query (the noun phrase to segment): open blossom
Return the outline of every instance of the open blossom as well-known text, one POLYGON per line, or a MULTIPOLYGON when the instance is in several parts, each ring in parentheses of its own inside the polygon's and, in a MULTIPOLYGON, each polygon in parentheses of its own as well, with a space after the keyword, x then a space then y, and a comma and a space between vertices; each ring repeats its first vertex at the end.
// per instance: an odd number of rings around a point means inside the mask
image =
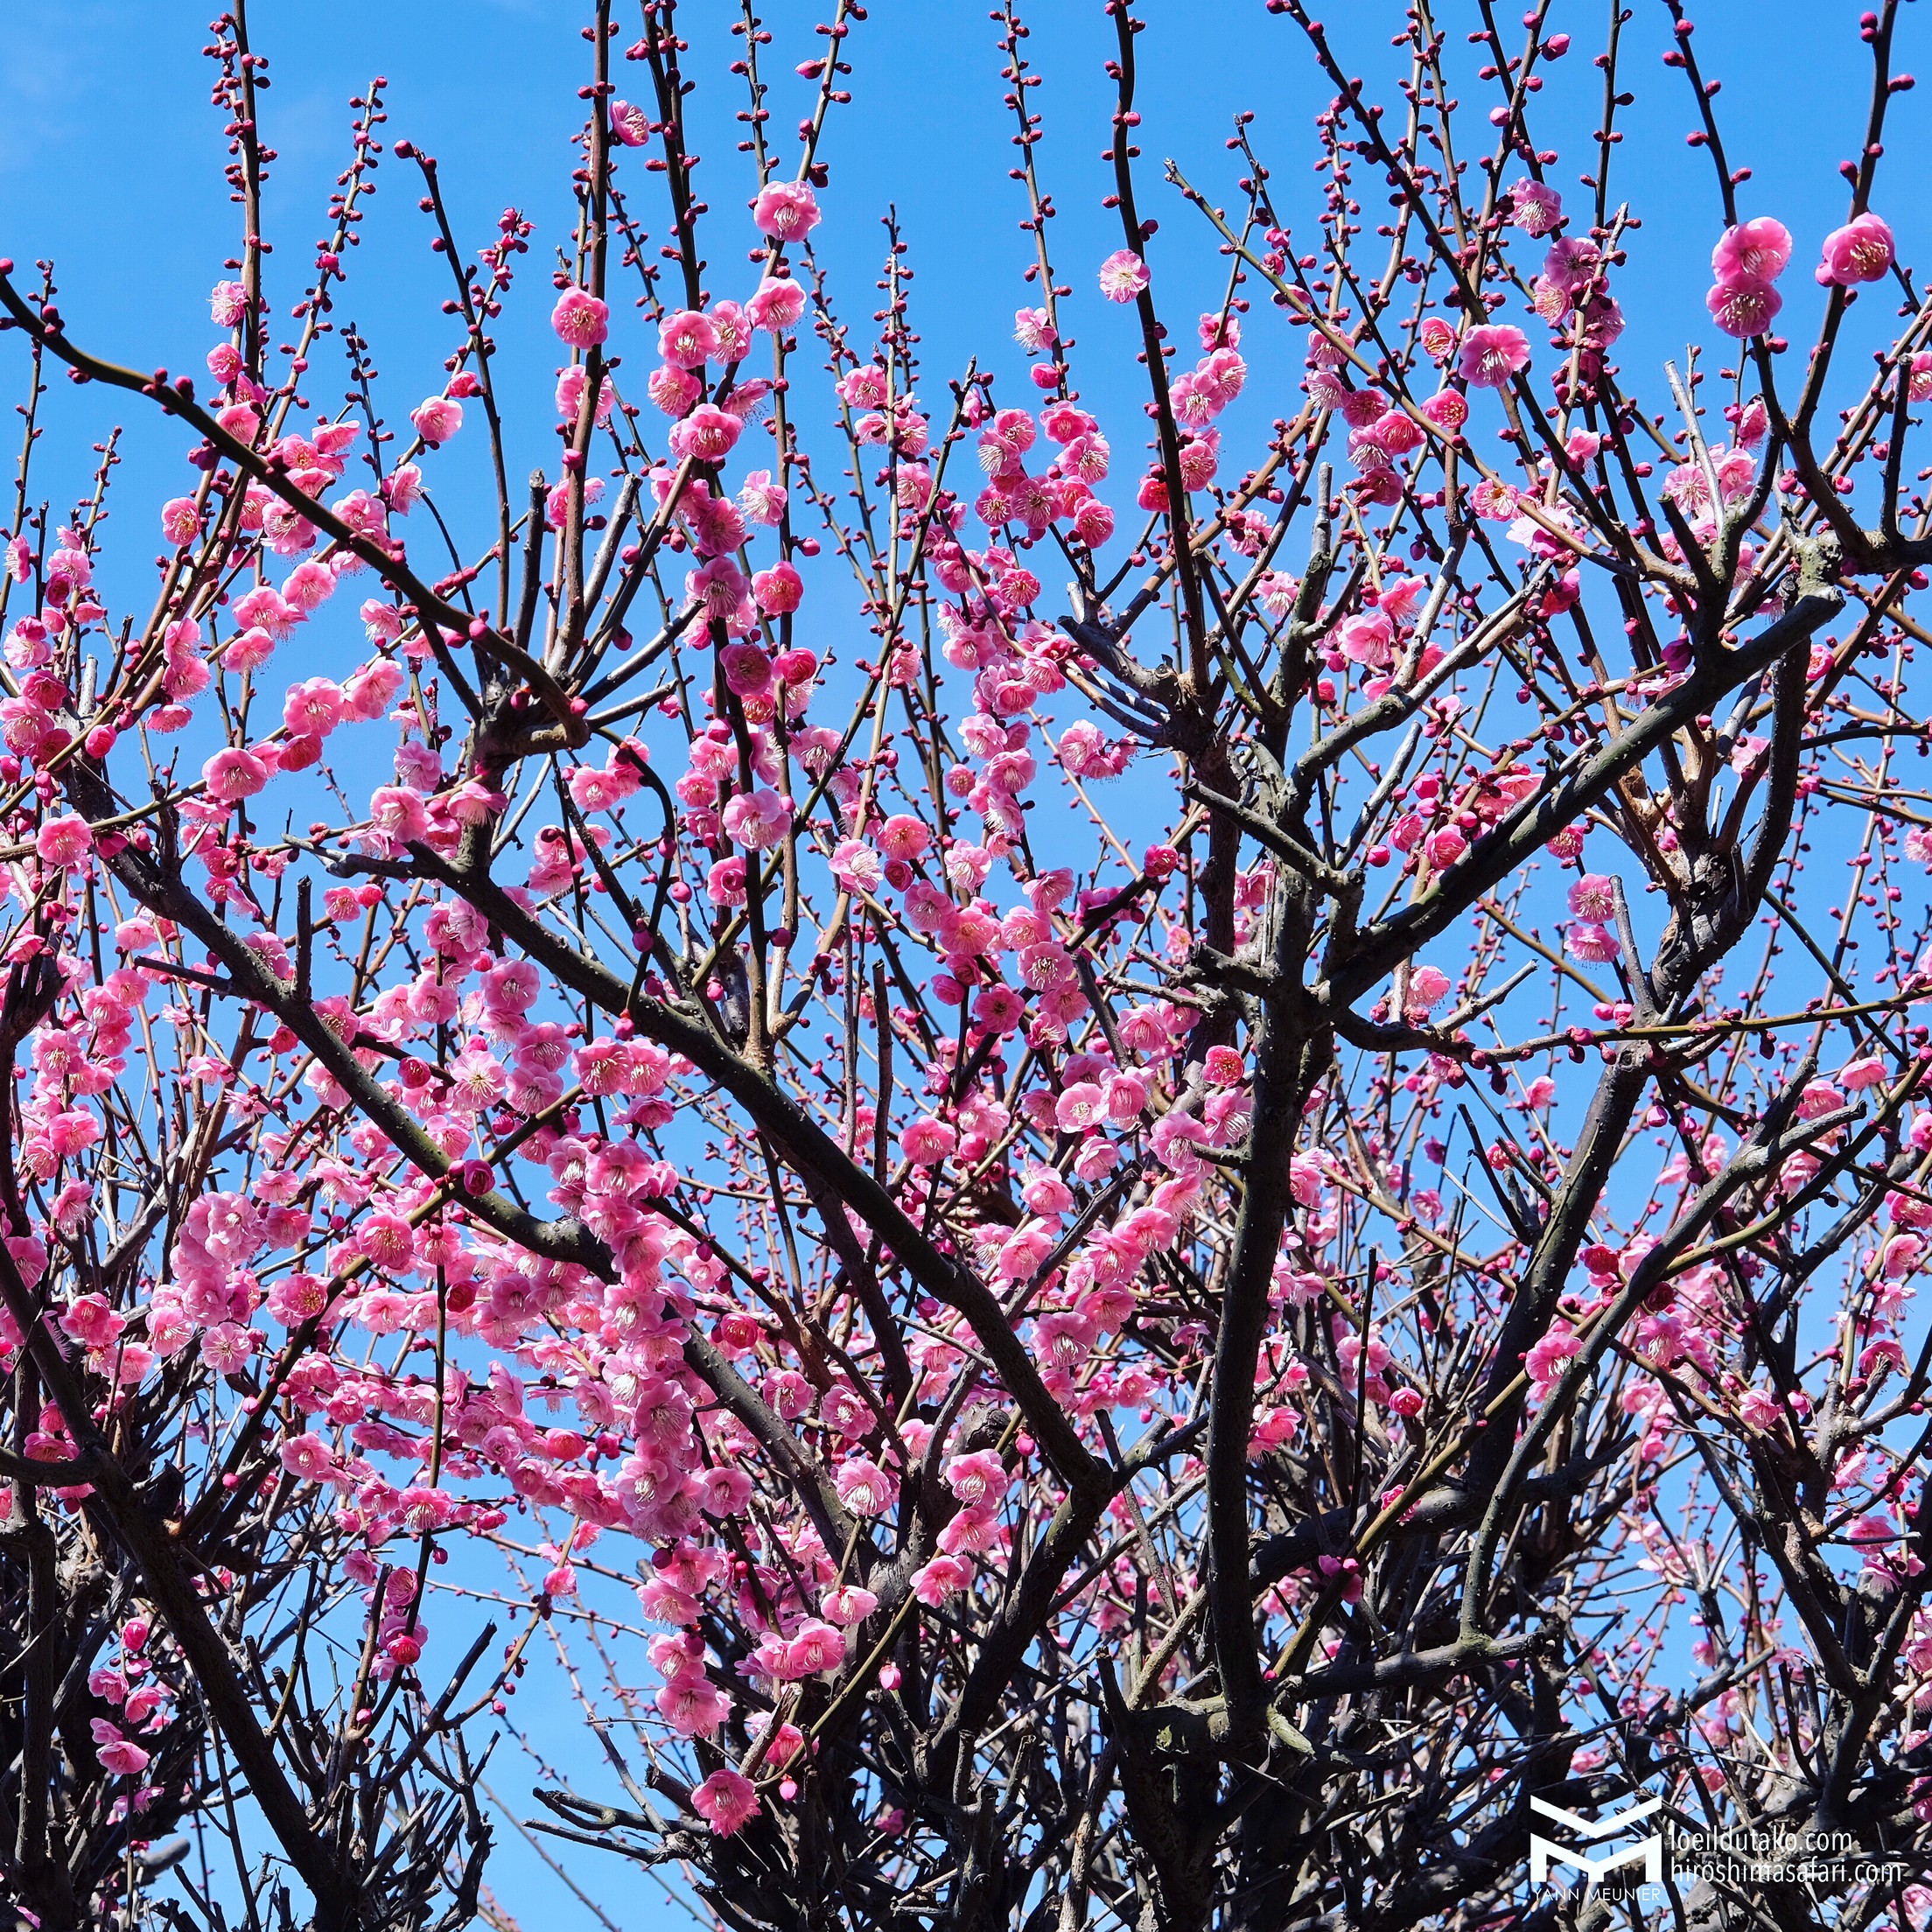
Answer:
POLYGON ((914 1573, 912 1580, 914 1594, 922 1603, 935 1608, 970 1584, 972 1572, 967 1560, 958 1556, 942 1554, 935 1557, 914 1573))
POLYGON ((1745 340, 1764 333, 1782 307, 1782 298, 1768 281, 1741 275, 1732 280, 1717 284, 1706 293, 1706 306, 1720 331, 1734 338, 1745 340))
POLYGON ((1097 274, 1101 292, 1110 301, 1124 304, 1133 300, 1150 285, 1151 276, 1144 261, 1135 252, 1124 248, 1116 251, 1102 262, 1097 274))
POLYGON ((878 855, 861 840, 848 839, 841 842, 833 852, 830 864, 832 873, 847 891, 875 892, 884 879, 883 867, 878 855))
POLYGON ((1531 237, 1540 237, 1552 231, 1563 219, 1561 193, 1545 183, 1528 178, 1515 184, 1509 192, 1513 220, 1531 237))
POLYGON ((821 214, 811 187, 802 182, 773 182, 761 190, 752 204, 752 220, 760 232, 781 242, 801 240, 820 221, 821 214))
POLYGON ((203 514, 192 498, 180 497, 168 500, 163 507, 161 521, 163 535, 167 542, 178 547, 192 542, 200 533, 204 522, 203 514))
POLYGON ((718 340, 711 321, 702 312, 686 310, 668 314, 660 325, 659 353, 664 360, 683 368, 697 370, 716 353, 718 340))
POLYGON ((727 454, 736 444, 744 426, 739 419, 730 411, 710 404, 700 404, 674 427, 669 439, 675 454, 704 462, 716 462, 727 454))
POLYGON ((1712 250, 1712 276, 1720 284, 1746 280, 1774 282, 1788 263, 1793 246, 1791 234, 1782 223, 1771 217, 1760 217, 1727 228, 1712 250))
POLYGON ((781 844, 791 823, 791 803, 766 787, 753 792, 735 795, 725 808, 723 821, 726 834, 735 842, 756 851, 781 844))
POLYGON ((823 1614, 831 1622, 845 1628, 862 1623, 877 1609, 879 1600, 874 1592, 855 1585, 845 1584, 828 1592, 821 1603, 823 1614))
POLYGON ((952 1127, 936 1119, 926 1118, 912 1122, 902 1130, 900 1138, 901 1151, 908 1162, 920 1166, 930 1166, 947 1158, 957 1145, 958 1135, 952 1127))
POLYGON ((990 1451, 976 1451, 954 1457, 946 1466, 943 1480, 962 1503, 970 1506, 987 1502, 997 1502, 1005 1495, 1012 1481, 1000 1456, 990 1451))
POLYGON ((1440 1005, 1451 990, 1452 984, 1447 975, 1436 967, 1425 964, 1415 968, 1410 976, 1405 1001, 1405 1014, 1411 1019, 1424 1018, 1440 1005))
POLYGON ((1513 374, 1525 367, 1530 358, 1528 340, 1521 330, 1508 324, 1485 324, 1470 328, 1463 337, 1458 360, 1458 373, 1474 387, 1503 388, 1513 374))
POLYGON ((133 1776, 142 1771, 150 1760, 150 1753, 126 1738, 118 1726, 107 1719, 94 1718, 90 1723, 97 1755, 103 1768, 115 1776, 133 1776))
POLYGON ((432 447, 439 446, 454 437, 462 426, 464 413, 460 403, 445 396, 428 398, 411 412, 410 418, 423 441, 432 447))
POLYGON ((765 570, 755 573, 752 580, 752 593, 760 609, 769 616, 783 615, 797 611, 802 600, 802 582, 796 569, 788 562, 780 561, 765 570))
POLYGON ((1881 279, 1890 269, 1895 256, 1894 237, 1886 221, 1868 211, 1826 235, 1821 262, 1815 274, 1820 285, 1849 287, 1881 279))
POLYGON ((834 1475, 835 1486, 842 1500, 855 1515, 864 1517, 875 1516, 890 1508, 897 1494, 898 1485, 892 1476, 869 1458, 855 1458, 841 1465, 834 1475))
POLYGON ((788 329, 800 318, 807 302, 806 290, 797 282, 783 277, 766 276, 745 306, 745 313, 752 328, 774 333, 788 329))
POLYGON ((422 798, 410 788, 399 787, 382 787, 373 793, 370 802, 370 823, 397 844, 408 844, 423 839, 428 830, 428 819, 422 798))
POLYGON ((211 797, 231 803, 260 793, 268 783, 269 769, 260 755, 241 747, 228 747, 214 754, 203 766, 203 778, 211 797))
POLYGON ((1021 308, 1015 312, 1014 340, 1030 354, 1038 354, 1058 341, 1058 336, 1047 311, 1043 308, 1021 308))
POLYGON ((325 1480, 335 1467, 335 1457, 327 1444, 314 1435, 304 1433, 284 1438, 279 1446, 279 1457, 284 1469, 302 1481, 318 1481, 325 1480))
POLYGON ((40 858, 48 864, 63 868, 74 867, 83 862, 94 846, 93 832, 86 820, 74 814, 66 814, 43 822, 35 837, 35 847, 40 858))
POLYGON ((552 330, 569 347, 587 349, 605 342, 608 333, 608 305, 601 299, 573 285, 563 290, 551 313, 552 330))
POLYGON ((1584 920, 1572 926, 1565 935, 1565 948, 1572 956, 1588 962, 1607 962, 1620 957, 1620 942, 1601 921, 1584 920))
POLYGON ((1540 1395, 1562 1375, 1565 1364, 1581 1352, 1582 1344, 1577 1334, 1566 1326, 1557 1326, 1537 1340, 1528 1353, 1524 1365, 1533 1386, 1540 1395))
POLYGON ((1586 919, 1602 920, 1614 917, 1616 903, 1615 882, 1606 875, 1586 874, 1568 887, 1567 902, 1572 913, 1586 919))
POLYGON ((727 1768, 715 1771, 692 1793, 691 1806, 718 1836, 729 1836, 739 1830, 759 1810, 759 1800, 752 1782, 737 1771, 727 1768))

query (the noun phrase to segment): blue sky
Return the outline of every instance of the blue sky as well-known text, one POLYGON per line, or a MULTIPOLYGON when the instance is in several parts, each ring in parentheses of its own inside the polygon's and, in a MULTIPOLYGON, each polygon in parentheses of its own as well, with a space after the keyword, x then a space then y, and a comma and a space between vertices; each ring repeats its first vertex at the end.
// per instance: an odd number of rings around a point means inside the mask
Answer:
MULTIPOLYGON (((212 340, 205 296, 234 244, 219 120, 207 106, 206 0, 17 0, 0 42, 0 250, 22 264, 52 255, 70 332, 118 360, 198 371, 212 340)), ((553 0, 393 0, 363 9, 264 0, 252 10, 254 44, 272 58, 265 136, 280 152, 268 195, 272 293, 286 314, 346 148, 347 97, 386 74, 389 140, 403 135, 438 155, 459 239, 473 250, 513 203, 538 224, 521 294, 498 331, 511 403, 513 475, 554 457, 547 253, 567 232, 570 140, 580 120, 584 10, 553 0)), ((975 354, 1012 383, 1023 367, 1010 332, 1031 255, 995 44, 984 0, 876 0, 850 40, 854 103, 833 115, 820 248, 855 326, 871 311, 886 204, 896 204, 914 266, 914 314, 933 389, 975 354)), ((1141 44, 1142 208, 1162 224, 1150 255, 1171 320, 1183 328, 1217 297, 1225 271, 1196 219, 1158 183, 1165 155, 1217 200, 1233 199, 1229 119, 1250 108, 1281 208, 1299 227, 1317 214, 1312 120, 1327 97, 1297 30, 1253 0, 1156 0, 1141 44)), ((1801 342, 1816 297, 1804 271, 1845 204, 1836 166, 1861 136, 1866 73, 1854 0, 1712 0, 1699 10, 1698 56, 1719 78, 1733 164, 1753 168, 1743 211, 1782 216, 1799 239, 1787 324, 1801 342)), ((1093 270, 1120 238, 1105 210, 1111 31, 1096 0, 1045 0, 1028 46, 1047 130, 1039 164, 1061 216, 1050 230, 1084 398, 1113 419, 1123 477, 1139 432, 1130 314, 1098 300, 1093 270)), ((1708 159, 1684 144, 1692 117, 1684 82, 1661 66, 1669 18, 1656 0, 1632 0, 1620 193, 1643 216, 1621 290, 1632 327, 1619 352, 1631 378, 1711 334, 1701 300, 1720 219, 1708 159)), ((416 206, 415 171, 386 163, 337 315, 372 338, 392 422, 438 386, 454 331, 438 309, 447 286, 416 206)), ((686 6, 716 294, 746 293, 742 178, 724 0, 686 6)), ((119 483, 120 582, 132 585, 154 547, 153 507, 186 477, 178 432, 135 416, 119 483)), ((83 488, 111 399, 59 384, 48 406, 44 489, 62 504, 83 488)), ((491 1876, 502 1903, 542 1932, 578 1932, 597 1923, 512 1833, 505 1833, 491 1876)), ((1605 8, 1559 2, 1552 24, 1576 36, 1547 93, 1546 129, 1585 135, 1596 124, 1599 78, 1589 66, 1605 8)), ((1877 205, 1898 227, 1906 259, 1924 256, 1914 180, 1928 153, 1918 94, 1899 102, 1877 205)), ((1386 38, 1401 20, 1395 0, 1332 0, 1330 27, 1376 98, 1395 102, 1386 38)), ((810 102, 791 66, 817 52, 814 8, 768 0, 775 130, 788 130, 810 102)), ((1261 317, 1251 323, 1250 422, 1292 412, 1302 344, 1261 317)), ((634 1871, 590 1854, 571 1865, 623 1932, 682 1922, 634 1871)), ((535 1674, 520 1703, 546 1751, 582 1765, 587 1746, 554 1682, 535 1674)), ((302 647, 318 656, 290 675, 346 669, 360 655, 346 610, 302 647)), ((466 464, 444 458, 430 474, 459 524, 487 508, 456 481, 466 464)), ((1907 11, 1900 65, 1932 63, 1932 26, 1907 11)), ((506 1744, 491 1781, 508 1797, 533 1782, 506 1744)), ((0 339, 0 389, 11 399, 24 362, 18 342, 0 339)), ((310 395, 332 407, 341 388, 326 357, 310 395)), ((1570 151, 1551 178, 1568 192, 1591 157, 1570 151)), ((10 495, 11 434, 0 424, 0 458, 10 495)), ((1466 89, 1479 119, 1491 100, 1470 74, 1466 89)))

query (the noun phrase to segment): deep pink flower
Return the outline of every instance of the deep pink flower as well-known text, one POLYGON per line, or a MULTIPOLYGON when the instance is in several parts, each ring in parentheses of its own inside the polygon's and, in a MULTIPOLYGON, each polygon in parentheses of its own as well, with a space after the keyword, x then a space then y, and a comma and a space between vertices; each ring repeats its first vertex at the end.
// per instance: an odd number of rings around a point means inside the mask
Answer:
POLYGON ((802 582, 796 569, 788 562, 780 561, 767 570, 756 573, 752 581, 752 595, 760 610, 768 615, 780 615, 797 611, 802 600, 802 582))
POLYGON ((1880 279, 1891 267, 1895 256, 1895 243, 1890 227, 1880 217, 1867 211, 1826 236, 1821 262, 1815 274, 1820 285, 1852 286, 1880 279))
POLYGON ((697 370, 718 351, 718 335, 710 320, 700 312, 686 310, 668 314, 660 325, 659 352, 664 361, 686 369, 697 370))
POLYGON ((722 1768, 711 1774, 692 1795, 692 1808, 707 1821, 715 1835, 730 1836, 742 1827, 759 1810, 759 1801, 752 1782, 732 1768, 722 1768))
POLYGON ((1746 340, 1764 333, 1782 308, 1782 297, 1768 280, 1740 275, 1736 279, 1714 284, 1706 293, 1706 306, 1721 332, 1734 338, 1746 340))
POLYGON ((608 309, 606 302, 575 286, 565 289, 559 297, 551 315, 551 325, 557 336, 569 346, 584 350, 605 342, 608 333, 608 309))
POLYGON ((1712 276, 1720 284, 1746 280, 1774 281, 1788 263, 1793 247, 1791 235, 1782 223, 1771 217, 1760 217, 1728 228, 1712 250, 1712 276))
POLYGON ((116 1726, 104 1718, 91 1719, 91 1728, 102 1767, 115 1776, 131 1776, 138 1774, 150 1762, 150 1754, 126 1738, 116 1726))
POLYGON ((669 440, 674 453, 681 458, 689 457, 702 462, 716 462, 730 452, 742 432, 743 425, 738 417, 727 410, 708 403, 699 405, 673 428, 669 440))

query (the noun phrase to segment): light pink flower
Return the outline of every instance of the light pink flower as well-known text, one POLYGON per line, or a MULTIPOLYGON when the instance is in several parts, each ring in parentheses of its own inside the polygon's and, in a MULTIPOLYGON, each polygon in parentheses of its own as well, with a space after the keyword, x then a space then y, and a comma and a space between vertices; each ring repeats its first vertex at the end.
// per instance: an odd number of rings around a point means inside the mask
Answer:
POLYGON ((167 500, 163 506, 161 522, 164 537, 170 543, 178 547, 190 543, 200 535, 203 525, 203 515, 192 498, 179 497, 167 500))
POLYGON ((800 284, 786 278, 766 276, 745 306, 746 316, 754 329, 776 333, 790 327, 801 317, 806 304, 806 291, 800 284))
POLYGON ((228 747, 214 754, 203 766, 203 777, 210 796, 228 803, 258 794, 266 785, 269 774, 263 760, 254 752, 241 747, 228 747))
POLYGON ((428 819, 424 801, 413 789, 399 787, 382 787, 371 794, 369 816, 373 825, 394 841, 404 844, 422 840, 428 830, 428 819))
POLYGON ((856 1457, 841 1465, 835 1474, 834 1483, 842 1501, 855 1515, 864 1517, 877 1516, 891 1507, 897 1495, 898 1485, 892 1476, 870 1458, 856 1457))
POLYGON ((1561 220, 1562 206, 1560 192, 1542 182, 1527 178, 1514 185, 1510 191, 1512 214, 1516 223, 1534 238, 1550 233, 1561 220))
POLYGON ((1463 339, 1458 359, 1458 373, 1474 387, 1504 388, 1511 375, 1526 366, 1530 358, 1529 342, 1522 331, 1508 324, 1484 324, 1469 329, 1463 339))
POLYGON ((829 1592, 822 1600, 823 1614, 831 1622, 848 1628, 861 1623, 878 1607, 878 1599, 874 1593, 860 1586, 848 1584, 829 1592))
POLYGON ((325 1480, 335 1467, 335 1459, 327 1444, 315 1435, 304 1433, 284 1438, 279 1446, 279 1457, 284 1469, 300 1480, 314 1482, 325 1480))
POLYGON ((437 447, 451 439, 461 428, 465 414, 459 403, 447 396, 435 396, 427 399, 411 412, 410 419, 422 440, 431 447, 437 447))
POLYGON ((1410 975, 1405 999, 1405 1012, 1411 1020, 1425 1017, 1441 1004, 1451 990, 1452 982, 1441 970, 1431 965, 1422 965, 1414 969, 1410 975))
POLYGON ((877 854, 861 840, 848 839, 841 842, 833 853, 830 864, 833 875, 845 890, 856 892, 874 892, 883 880, 883 869, 877 854))
POLYGON ((1138 254, 1127 249, 1116 250, 1102 262, 1098 272, 1099 287, 1107 299, 1122 304, 1132 301, 1149 286, 1151 278, 1146 264, 1138 254))
POLYGON ((742 793, 730 800, 722 816, 726 836, 752 850, 769 849, 783 841, 791 822, 791 803, 766 787, 747 794, 742 793))
POLYGON ((801 239, 820 222, 821 214, 810 187, 802 182, 774 182, 762 189, 752 204, 752 220, 759 231, 783 243, 801 239))
POLYGON ((79 866, 94 847, 93 833, 86 819, 69 813, 43 823, 35 838, 36 850, 43 862, 65 869, 79 866))

